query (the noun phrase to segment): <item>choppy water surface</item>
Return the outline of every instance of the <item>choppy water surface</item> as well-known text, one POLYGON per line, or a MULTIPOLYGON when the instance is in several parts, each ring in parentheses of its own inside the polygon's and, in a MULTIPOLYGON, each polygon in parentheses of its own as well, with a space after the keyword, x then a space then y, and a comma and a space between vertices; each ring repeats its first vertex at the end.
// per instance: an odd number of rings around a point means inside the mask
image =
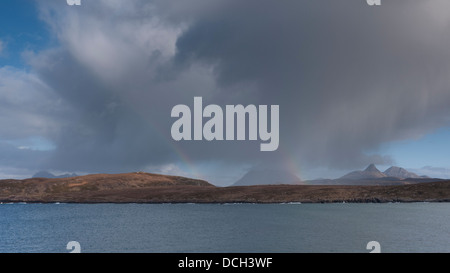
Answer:
POLYGON ((0 204, 0 252, 68 252, 65 247, 70 240, 80 242, 82 252, 239 252, 370 252, 366 248, 368 241, 376 241, 380 243, 382 252, 450 252, 450 203, 421 203, 393 204, 245 204, 206 205, 190 204, 0 204))

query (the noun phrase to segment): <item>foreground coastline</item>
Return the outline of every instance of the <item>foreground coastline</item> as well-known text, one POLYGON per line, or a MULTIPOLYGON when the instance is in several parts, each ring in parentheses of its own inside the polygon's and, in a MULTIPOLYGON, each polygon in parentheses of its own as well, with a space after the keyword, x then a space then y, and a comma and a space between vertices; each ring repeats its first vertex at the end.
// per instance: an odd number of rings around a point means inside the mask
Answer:
POLYGON ((273 185, 217 187, 205 181, 181 177, 142 173, 108 175, 103 174, 54 179, 38 178, 19 180, 0 180, 0 203, 17 203, 21 202, 34 203, 178 203, 321 203, 376 203, 399 202, 450 202, 450 181, 429 182, 416 184, 364 186, 348 185, 273 185))

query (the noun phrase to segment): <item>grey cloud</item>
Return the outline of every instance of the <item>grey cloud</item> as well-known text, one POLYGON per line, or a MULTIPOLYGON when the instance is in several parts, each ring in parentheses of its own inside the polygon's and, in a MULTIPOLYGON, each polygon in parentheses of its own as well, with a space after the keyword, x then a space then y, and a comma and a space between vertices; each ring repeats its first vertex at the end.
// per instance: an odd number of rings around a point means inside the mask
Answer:
MULTIPOLYGON (((41 58, 33 60, 34 66, 40 76, 70 104, 72 108, 77 109, 75 114, 67 119, 69 126, 62 130, 57 141, 57 149, 48 163, 53 168, 68 170, 79 170, 93 172, 100 170, 104 171, 115 172, 140 169, 152 162, 165 162, 170 155, 170 150, 164 144, 164 139, 155 132, 152 122, 147 117, 135 110, 133 100, 123 98, 128 94, 118 94, 118 90, 89 73, 68 52, 49 52, 45 58, 52 60, 56 58, 62 60, 58 64, 39 66, 46 61, 41 58)), ((158 114, 152 110, 152 117, 158 114)))
MULTIPOLYGON (((58 168, 70 171, 123 171, 141 169, 151 164, 169 164, 178 160, 186 154, 189 159, 195 161, 210 160, 217 156, 218 150, 223 158, 232 158, 236 145, 231 144, 218 145, 211 143, 177 143, 170 138, 170 127, 173 121, 170 115, 171 108, 178 103, 192 104, 195 95, 208 97, 216 87, 208 67, 194 64, 188 68, 180 69, 171 64, 171 46, 175 49, 177 26, 173 26, 168 23, 155 24, 152 18, 153 13, 145 14, 147 19, 141 22, 140 11, 136 11, 136 16, 123 18, 121 13, 115 19, 105 19, 101 7, 108 7, 114 3, 95 4, 87 14, 73 14, 71 10, 58 10, 59 3, 53 1, 54 6, 46 2, 42 7, 42 13, 54 31, 61 43, 61 48, 29 55, 28 60, 36 73, 78 112, 67 120, 69 127, 61 131, 53 157, 48 164, 53 168, 58 168), (49 17, 50 11, 61 12, 65 15, 49 17), (165 44, 153 38, 162 37, 166 39, 165 44), (134 20, 144 24, 135 28, 134 20), (141 33, 145 25, 149 34, 141 33), (102 40, 96 45, 98 39, 102 40), (125 56, 120 54, 126 52, 125 56)), ((143 1, 133 1, 130 5, 138 6, 143 1)), ((242 143, 236 146, 246 149, 246 145, 242 143)))
POLYGON ((4 129, 0 131, 0 141, 10 140, 40 136, 51 140, 58 132, 64 119, 64 115, 71 112, 65 102, 37 76, 11 67, 0 67, 0 127, 4 129))
POLYGON ((242 82, 256 83, 258 91, 256 100, 270 104, 280 104, 282 116, 281 149, 307 164, 346 168, 365 165, 373 161, 387 164, 393 160, 387 157, 365 155, 364 150, 375 150, 380 143, 424 134, 433 128, 448 125, 450 97, 448 75, 450 71, 449 36, 448 22, 450 18, 447 2, 415 1, 388 3, 376 10, 356 1, 228 1, 229 7, 199 20, 178 39, 177 61, 183 64, 199 61, 213 65, 218 83, 227 86, 242 82), (423 19, 435 17, 437 12, 439 19, 423 19))

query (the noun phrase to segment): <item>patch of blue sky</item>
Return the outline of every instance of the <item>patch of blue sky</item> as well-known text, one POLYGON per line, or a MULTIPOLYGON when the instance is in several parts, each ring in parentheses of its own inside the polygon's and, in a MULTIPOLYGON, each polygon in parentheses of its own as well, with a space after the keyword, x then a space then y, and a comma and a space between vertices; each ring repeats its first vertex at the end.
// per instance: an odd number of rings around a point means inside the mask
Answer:
POLYGON ((53 142, 45 138, 37 136, 33 137, 30 137, 21 139, 7 140, 3 140, 2 142, 9 144, 13 146, 18 149, 24 150, 45 151, 50 151, 56 149, 56 147, 53 143, 53 142))
POLYGON ((397 165, 400 166, 410 168, 420 168, 426 166, 438 166, 442 167, 446 166, 450 166, 450 128, 444 127, 425 135, 419 139, 412 139, 387 143, 382 148, 383 154, 390 154, 395 160, 397 165))
POLYGON ((28 69, 27 64, 23 57, 23 53, 27 51, 37 52, 51 46, 54 41, 51 39, 50 32, 46 23, 40 20, 38 11, 35 0, 9 0, 7 5, 2 5, 0 9, 0 39, 2 46, 0 57, 0 67, 7 66, 12 66, 21 69, 28 69))

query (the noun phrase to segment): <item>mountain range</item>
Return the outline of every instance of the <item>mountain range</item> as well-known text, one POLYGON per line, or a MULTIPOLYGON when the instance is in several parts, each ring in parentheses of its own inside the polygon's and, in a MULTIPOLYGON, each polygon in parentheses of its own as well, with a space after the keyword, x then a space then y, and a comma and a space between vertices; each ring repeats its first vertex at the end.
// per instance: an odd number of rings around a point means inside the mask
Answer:
POLYGON ((243 177, 233 184, 233 186, 268 185, 286 184, 297 185, 400 185, 440 181, 441 179, 426 177, 428 176, 420 176, 401 167, 393 166, 382 172, 373 164, 371 164, 364 170, 353 171, 337 179, 320 179, 303 181, 290 171, 282 169, 253 169, 246 173, 243 177))
POLYGON ((382 172, 376 168, 375 164, 370 164, 365 170, 361 171, 354 171, 347 174, 341 177, 340 179, 371 179, 386 178, 388 177, 400 179, 417 178, 429 178, 427 177, 422 177, 414 173, 410 172, 403 168, 395 166, 390 167, 386 171, 382 172))

